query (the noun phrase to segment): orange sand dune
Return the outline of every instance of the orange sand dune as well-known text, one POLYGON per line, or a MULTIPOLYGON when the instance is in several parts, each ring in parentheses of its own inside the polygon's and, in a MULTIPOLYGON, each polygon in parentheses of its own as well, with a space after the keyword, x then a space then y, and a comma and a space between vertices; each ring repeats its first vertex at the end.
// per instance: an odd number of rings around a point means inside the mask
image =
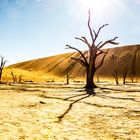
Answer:
MULTIPOLYGON (((13 71, 18 77, 21 73, 23 76, 24 82, 25 80, 38 81, 49 81, 54 80, 58 78, 65 79, 67 73, 71 73, 71 76, 75 78, 75 79, 82 78, 85 76, 85 70, 82 66, 70 58, 73 57, 79 57, 79 55, 75 52, 71 53, 68 53, 44 58, 32 60, 15 64, 11 65, 6 68, 5 69, 4 80, 7 79, 11 79, 11 71, 13 71)), ((140 73, 140 67, 139 63, 140 57, 140 45, 130 45, 128 46, 118 47, 114 48, 110 48, 108 53, 106 57, 105 58, 104 63, 97 71, 96 76, 101 77, 112 77, 112 72, 117 71, 121 77, 121 75, 125 68, 132 69, 132 63, 134 56, 134 52, 136 55, 135 67, 135 72, 137 77, 139 77, 140 73), (115 59, 117 57, 113 62, 110 57, 113 55, 115 55, 115 59)), ((103 56, 99 56, 96 62, 98 66, 98 64, 99 64, 102 57, 103 56)), ((85 52, 85 56, 87 56, 87 52, 85 52)))

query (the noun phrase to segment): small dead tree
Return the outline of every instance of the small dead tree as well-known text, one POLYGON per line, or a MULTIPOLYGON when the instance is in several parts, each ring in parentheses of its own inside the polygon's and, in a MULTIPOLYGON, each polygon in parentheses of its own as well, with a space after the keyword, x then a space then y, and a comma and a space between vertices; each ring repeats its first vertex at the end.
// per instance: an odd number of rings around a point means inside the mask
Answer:
MULTIPOLYGON (((113 68, 115 69, 112 74, 115 80, 116 85, 120 84, 119 83, 119 74, 115 67, 113 68)), ((111 62, 114 63, 116 62, 118 58, 116 57, 118 56, 112 55, 110 58, 111 62)))
POLYGON ((72 49, 77 51, 81 57, 82 58, 72 57, 72 59, 79 63, 84 67, 85 67, 86 71, 86 84, 85 88, 88 89, 92 89, 97 87, 94 82, 94 78, 96 70, 101 67, 104 61, 106 55, 108 51, 104 52, 105 51, 101 50, 104 46, 110 44, 115 45, 119 44, 115 41, 118 37, 113 37, 115 38, 104 41, 97 42, 97 40, 101 31, 104 27, 108 25, 109 24, 105 24, 98 28, 98 29, 96 32, 95 30, 91 28, 90 23, 90 11, 87 13, 89 14, 88 21, 88 27, 90 35, 92 42, 90 43, 85 36, 77 37, 75 39, 79 40, 86 44, 88 48, 88 56, 87 60, 86 58, 83 53, 83 52, 76 48, 69 45, 67 45, 65 46, 69 49, 72 49), (98 65, 95 63, 97 58, 100 56, 100 58, 102 53, 103 54, 105 55, 102 55, 102 58, 99 64, 98 65))
POLYGON ((22 80, 23 75, 21 73, 19 76, 15 75, 13 71, 11 71, 11 75, 12 75, 13 82, 18 82, 19 84, 22 80))
POLYGON ((73 78, 75 78, 71 76, 73 71, 73 69, 76 64, 75 60, 74 62, 69 62, 67 67, 66 68, 63 72, 66 73, 66 84, 69 84, 69 80, 73 78))
POLYGON ((132 57, 131 63, 130 74, 130 78, 132 83, 133 83, 135 78, 136 78, 136 61, 137 53, 137 49, 135 50, 134 51, 131 57, 132 57))
POLYGON ((127 54, 121 58, 120 65, 121 63, 120 67, 121 71, 120 69, 121 73, 123 82, 124 85, 126 83, 126 79, 129 73, 130 68, 130 64, 129 63, 131 59, 129 52, 128 54, 127 54))
POLYGON ((67 74, 66 77, 66 84, 69 84, 69 80, 71 79, 70 74, 67 74))
POLYGON ((21 74, 20 73, 18 82, 21 83, 23 75, 21 74))
POLYGON ((17 75, 15 75, 13 71, 11 71, 11 75, 12 75, 13 82, 17 82, 17 75))
POLYGON ((113 74, 112 74, 115 80, 117 86, 119 83, 119 79, 117 70, 116 72, 115 70, 113 74))
POLYGON ((126 78, 129 70, 126 66, 123 70, 122 75, 123 80, 123 84, 127 83, 126 82, 126 78))
POLYGON ((66 76, 66 84, 69 84, 69 80, 73 78, 75 78, 71 76, 71 73, 67 73, 66 76))
POLYGON ((3 70, 5 65, 7 61, 7 60, 4 59, 4 57, 0 56, 1 59, 0 64, 0 80, 1 82, 3 70))

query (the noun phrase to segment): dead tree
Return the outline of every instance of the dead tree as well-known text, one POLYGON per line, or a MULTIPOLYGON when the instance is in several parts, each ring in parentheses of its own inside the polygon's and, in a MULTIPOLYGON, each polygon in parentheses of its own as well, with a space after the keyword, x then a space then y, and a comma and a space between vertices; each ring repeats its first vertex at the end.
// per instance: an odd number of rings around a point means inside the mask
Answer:
POLYGON ((4 57, 0 56, 1 60, 0 65, 0 80, 1 82, 3 70, 5 65, 7 61, 7 60, 4 59, 4 57))
POLYGON ((71 76, 73 71, 73 69, 76 64, 76 62, 74 60, 73 62, 69 62, 67 68, 62 72, 66 73, 66 84, 69 84, 69 80, 73 78, 75 78, 71 76))
MULTIPOLYGON (((116 85, 120 84, 119 83, 119 74, 116 67, 113 68, 115 69, 112 73, 112 74, 115 80, 116 85)), ((114 63, 116 62, 118 58, 116 57, 118 56, 113 55, 110 57, 111 63, 113 63, 115 65, 114 63)))
POLYGON ((19 76, 18 82, 21 83, 23 75, 21 73, 19 76))
POLYGON ((129 73, 130 69, 130 64, 129 63, 131 59, 129 52, 128 54, 127 54, 121 58, 120 63, 120 67, 121 71, 120 69, 121 73, 123 82, 124 85, 126 83, 126 79, 129 73))
POLYGON ((17 82, 17 75, 15 75, 13 71, 11 73, 13 81, 13 82, 17 82))
POLYGON ((94 82, 94 78, 96 70, 101 67, 104 61, 106 55, 108 51, 104 52, 105 51, 101 50, 105 45, 111 44, 115 45, 120 44, 115 41, 118 37, 113 37, 115 38, 104 41, 101 41, 97 43, 96 44, 99 35, 101 31, 104 27, 108 25, 109 24, 106 24, 102 25, 96 32, 95 30, 91 28, 90 23, 90 10, 89 12, 88 23, 88 27, 92 42, 90 43, 85 36, 78 37, 74 38, 77 39, 81 41, 87 45, 88 49, 88 53, 89 55, 87 59, 86 58, 83 53, 83 52, 76 48, 66 44, 67 48, 75 50, 80 54, 82 59, 74 57, 72 57, 72 59, 78 62, 84 67, 85 67, 86 71, 86 84, 85 88, 90 89, 96 88, 97 87, 94 82), (105 55, 102 55, 102 58, 99 64, 97 66, 95 62, 97 58, 97 57, 101 56, 102 53, 103 54, 105 55))
POLYGON ((66 77, 66 84, 69 84, 69 80, 71 79, 70 74, 67 74, 66 77))
POLYGON ((132 83, 133 83, 135 78, 136 78, 136 60, 137 54, 137 50, 135 50, 131 57, 132 57, 131 63, 130 74, 130 78, 132 83))
POLYGON ((15 75, 13 71, 11 71, 11 77, 12 75, 13 82, 18 82, 19 84, 22 80, 23 75, 21 73, 18 77, 16 74, 15 75))
POLYGON ((126 82, 126 78, 129 70, 127 67, 125 67, 122 72, 123 84, 127 83, 126 82))
POLYGON ((113 74, 112 74, 115 80, 117 86, 119 83, 119 79, 117 70, 116 72, 115 70, 113 74))
POLYGON ((75 78, 71 76, 71 73, 67 73, 66 76, 66 84, 69 84, 69 80, 73 78, 75 78))

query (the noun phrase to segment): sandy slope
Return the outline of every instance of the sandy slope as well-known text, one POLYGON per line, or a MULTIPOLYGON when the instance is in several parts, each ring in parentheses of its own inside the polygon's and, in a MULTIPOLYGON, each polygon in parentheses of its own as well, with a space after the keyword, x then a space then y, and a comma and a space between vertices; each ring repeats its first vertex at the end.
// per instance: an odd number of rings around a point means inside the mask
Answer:
POLYGON ((82 95, 86 92, 81 88, 83 85, 70 85, 52 84, 48 85, 42 84, 14 84, 10 85, 0 85, 0 140, 66 140, 115 140, 113 139, 122 140, 140 140, 140 90, 139 85, 127 85, 123 87, 101 84, 98 86, 119 89, 117 90, 99 89, 95 89, 96 95, 92 95, 73 104, 72 107, 66 115, 59 121, 58 117, 62 115, 68 108, 70 104, 78 99, 85 97, 88 94, 82 95), (68 100, 62 100, 72 96, 78 96, 73 98, 69 98, 68 100), (120 89, 127 90, 127 92, 121 92, 120 89), (133 93, 132 90, 138 91, 133 93))
MULTIPOLYGON (((53 74, 56 78, 56 76, 63 78, 65 77, 67 73, 71 73, 72 71, 72 76, 77 78, 78 77, 84 77, 85 75, 85 68, 78 63, 74 63, 76 62, 70 58, 73 57, 79 57, 78 53, 64 53, 66 54, 62 54, 49 57, 32 60, 15 64, 12 65, 6 68, 11 72, 12 71, 16 72, 14 73, 18 73, 17 75, 21 74, 26 75, 22 78, 27 80, 26 76, 29 77, 30 77, 30 80, 36 80, 35 78, 39 75, 36 75, 35 72, 39 72, 43 74, 42 75, 52 76, 53 74), (26 70, 26 72, 22 71, 25 70, 26 70), (33 78, 34 73, 35 75, 33 78)), ((136 56, 135 64, 133 65, 135 68, 136 74, 139 78, 140 76, 140 67, 139 63, 140 55, 140 44, 136 44, 138 45, 130 45, 121 47, 111 48, 109 50, 105 58, 103 65, 98 70, 96 74, 101 78, 103 76, 108 77, 112 77, 112 73, 116 70, 121 77, 124 70, 127 66, 127 69, 131 69, 132 65, 132 62, 135 54, 136 56), (112 54, 115 58, 114 61, 112 60, 111 59, 112 54)), ((97 58, 96 63, 97 67, 100 63, 103 55, 99 55, 97 58)), ((86 52, 83 54, 86 56, 89 54, 86 52)), ((42 76, 42 81, 44 80, 42 76)))

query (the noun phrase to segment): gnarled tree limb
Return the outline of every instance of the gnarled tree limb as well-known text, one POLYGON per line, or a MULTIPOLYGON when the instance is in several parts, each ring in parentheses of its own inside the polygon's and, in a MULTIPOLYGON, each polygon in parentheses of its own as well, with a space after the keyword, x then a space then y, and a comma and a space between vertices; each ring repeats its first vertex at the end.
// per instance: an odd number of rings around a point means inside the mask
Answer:
POLYGON ((105 52, 103 53, 105 53, 100 63, 96 68, 97 69, 101 67, 104 61, 105 57, 107 54, 109 50, 109 49, 105 52))
POLYGON ((71 59, 72 59, 80 63, 82 66, 87 67, 87 65, 82 59, 78 58, 71 57, 71 59))
POLYGON ((81 56, 86 64, 87 66, 88 64, 88 63, 85 57, 82 52, 78 49, 69 45, 65 45, 68 47, 65 49, 69 48, 67 49, 72 49, 77 51, 81 56))
POLYGON ((96 58, 100 55, 104 53, 107 53, 101 50, 98 50, 98 52, 96 56, 96 58))
POLYGON ((102 44, 102 41, 100 42, 96 45, 96 49, 97 48, 102 44))
POLYGON ((97 47, 100 49, 106 45, 109 44, 118 45, 120 43, 114 41, 119 37, 114 37, 114 38, 106 41, 102 44, 97 47))
POLYGON ((83 42, 90 48, 91 45, 90 44, 87 40, 86 37, 82 36, 81 38, 77 37, 74 38, 83 42))
POLYGON ((100 27, 99 28, 97 32, 97 33, 93 30, 95 33, 94 44, 95 42, 98 37, 100 32, 104 27, 109 25, 110 24, 105 24, 100 27))
MULTIPOLYGON (((94 38, 92 30, 90 26, 90 9, 88 13, 89 15, 88 22, 88 26, 90 34, 92 41, 92 43, 94 42, 94 38)), ((93 45, 94 44, 92 44, 92 45, 93 45)))

